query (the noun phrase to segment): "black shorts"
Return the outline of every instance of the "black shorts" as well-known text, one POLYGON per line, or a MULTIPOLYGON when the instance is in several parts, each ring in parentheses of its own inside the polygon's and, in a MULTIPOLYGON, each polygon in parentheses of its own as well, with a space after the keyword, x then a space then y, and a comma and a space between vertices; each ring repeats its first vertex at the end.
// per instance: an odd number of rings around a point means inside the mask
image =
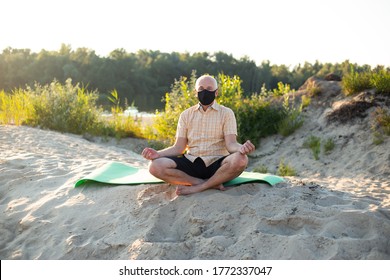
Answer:
POLYGON ((204 162, 200 157, 196 158, 194 162, 192 162, 184 156, 179 156, 177 157, 166 157, 175 161, 176 165, 177 165, 176 169, 180 170, 193 177, 204 179, 207 179, 213 176, 220 167, 222 162, 226 157, 226 156, 223 157, 214 162, 210 165, 207 168, 204 162))

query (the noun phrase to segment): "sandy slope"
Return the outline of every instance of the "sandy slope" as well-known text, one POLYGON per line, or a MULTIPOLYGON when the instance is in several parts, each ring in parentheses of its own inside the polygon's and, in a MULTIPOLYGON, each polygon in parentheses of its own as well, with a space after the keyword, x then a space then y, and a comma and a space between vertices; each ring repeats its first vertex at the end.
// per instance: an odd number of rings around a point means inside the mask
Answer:
MULTIPOLYGON (((250 170, 259 165, 265 165, 274 173, 281 158, 296 168, 299 176, 286 178, 286 182, 275 187, 262 184, 250 184, 230 188, 224 192, 213 190, 185 197, 176 197, 173 187, 166 184, 130 186, 108 186, 96 185, 74 189, 74 183, 83 176, 109 161, 124 161, 144 168, 148 164, 140 155, 129 150, 125 141, 120 145, 114 145, 89 142, 81 137, 26 127, 0 126, 0 259, 390 259, 390 158, 389 139, 379 146, 373 144, 366 130, 367 122, 360 120, 350 124, 326 124, 323 115, 329 105, 317 106, 307 111, 306 126, 287 138, 275 136, 263 140, 251 161, 250 170), (320 160, 314 160, 310 151, 301 147, 303 142, 309 134, 325 137, 333 137, 336 143, 335 150, 329 155, 320 154, 320 160)), ((142 150, 142 142, 132 142, 131 150, 142 150)))

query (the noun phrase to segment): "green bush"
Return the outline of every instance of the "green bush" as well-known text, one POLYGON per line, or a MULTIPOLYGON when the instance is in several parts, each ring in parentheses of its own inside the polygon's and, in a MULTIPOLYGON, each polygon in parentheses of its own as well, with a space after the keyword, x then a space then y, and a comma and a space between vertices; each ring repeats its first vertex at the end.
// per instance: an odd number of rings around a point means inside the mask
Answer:
POLYGON ((278 133, 285 137, 290 135, 303 125, 304 119, 303 121, 302 113, 301 115, 303 104, 299 107, 295 107, 294 102, 294 101, 290 105, 289 99, 289 95, 285 95, 284 97, 284 101, 282 110, 284 115, 284 117, 280 122, 278 125, 278 133))
POLYGON ((384 69, 382 69, 375 71, 360 72, 360 73, 354 71, 353 67, 350 73, 344 76, 342 80, 342 84, 343 88, 347 95, 361 92, 368 89, 375 88, 377 93, 385 93, 390 94, 390 72, 384 69))
POLYGON ((10 94, 6 93, 3 91, 0 92, 0 124, 9 124, 20 125, 25 123, 31 121, 34 115, 33 99, 34 97, 31 93, 21 89, 17 89, 10 94))
POLYGON ((376 114, 376 120, 379 126, 383 131, 385 135, 390 136, 390 111, 382 108, 378 108, 376 114))
POLYGON ((242 81, 239 76, 235 76, 231 77, 224 74, 218 74, 218 94, 217 99, 218 103, 227 107, 235 111, 240 107, 242 103, 243 93, 242 86, 241 88, 242 81))
POLYGON ((252 95, 252 97, 243 100, 239 108, 236 109, 236 115, 238 127, 238 140, 241 142, 245 141, 249 139, 254 143, 258 143, 260 138, 275 134, 278 130, 279 124, 285 117, 286 113, 281 108, 276 105, 273 105, 268 101, 258 95, 252 95))
POLYGON ((383 69, 378 72, 372 74, 371 78, 371 82, 373 86, 376 90, 376 93, 383 93, 390 94, 390 72, 386 71, 383 69))
POLYGON ((345 75, 342 80, 342 87, 344 91, 347 95, 358 93, 368 89, 372 88, 371 78, 371 74, 367 72, 358 73, 352 68, 351 67, 351 72, 345 75))
POLYGON ((17 125, 26 124, 59 131, 80 134, 89 134, 107 137, 110 136, 118 138, 129 137, 143 137, 143 132, 140 123, 130 116, 123 116, 123 110, 120 106, 118 93, 114 90, 109 98, 114 103, 111 109, 112 117, 106 118, 101 117, 102 110, 97 107, 96 102, 98 95, 96 92, 87 92, 85 88, 72 84, 69 78, 64 85, 54 80, 51 84, 42 86, 37 84, 32 88, 28 87, 26 90, 18 89, 11 93, 13 94, 8 94, 3 91, 0 92, 0 124, 13 124, 17 125))
POLYGON ((242 82, 238 76, 229 77, 223 74, 218 75, 219 87, 219 94, 217 99, 220 104, 230 108, 234 111, 236 116, 239 142, 244 142, 249 139, 254 143, 256 143, 263 137, 277 133, 278 123, 285 117, 285 113, 276 105, 272 105, 270 101, 266 101, 265 95, 255 94, 249 97, 243 97, 243 91, 241 87, 242 82))
POLYGON ((310 96, 302 95, 302 109, 308 107, 311 103, 311 98, 310 96))
MULTIPOLYGON (((112 117, 105 120, 95 129, 94 133, 99 135, 110 136, 114 137, 118 139, 128 137, 132 137, 143 138, 143 132, 141 128, 141 124, 135 120, 133 116, 127 116, 123 115, 123 108, 119 105, 121 104, 118 92, 115 90, 113 90, 108 97, 109 100, 112 104, 111 111, 112 117)), ((127 104, 124 105, 127 107, 127 104)))
POLYGON ((69 78, 64 85, 54 80, 51 84, 42 86, 38 84, 35 85, 34 89, 30 89, 36 96, 33 100, 33 104, 35 111, 35 115, 32 124, 41 126, 41 127, 55 130, 63 132, 68 132, 78 134, 93 130, 98 122, 101 111, 96 106, 96 101, 98 97, 97 92, 87 92, 85 88, 78 85, 73 86, 69 78))
POLYGON ((283 96, 293 92, 295 92, 295 90, 291 90, 291 88, 289 84, 283 84, 283 82, 278 82, 277 87, 278 85, 278 88, 273 90, 272 92, 275 97, 279 96, 283 96))
POLYGON ((384 142, 385 135, 386 136, 390 136, 390 114, 389 110, 379 107, 373 112, 373 122, 371 128, 372 129, 374 138, 373 139, 374 144, 378 145, 384 142))

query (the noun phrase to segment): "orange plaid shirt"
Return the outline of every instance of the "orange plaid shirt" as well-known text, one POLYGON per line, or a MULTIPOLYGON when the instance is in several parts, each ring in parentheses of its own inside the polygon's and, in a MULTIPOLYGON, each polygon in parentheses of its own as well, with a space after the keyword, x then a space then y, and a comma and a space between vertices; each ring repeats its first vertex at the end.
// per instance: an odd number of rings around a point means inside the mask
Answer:
POLYGON ((180 116, 177 128, 176 137, 181 137, 186 138, 188 147, 185 155, 190 161, 194 162, 197 157, 200 157, 205 163, 208 166, 220 158, 230 154, 226 148, 224 137, 226 135, 233 134, 237 135, 237 128, 236 119, 234 113, 231 109, 213 102, 215 103, 205 111, 202 108, 199 104, 191 107, 184 111, 180 116))

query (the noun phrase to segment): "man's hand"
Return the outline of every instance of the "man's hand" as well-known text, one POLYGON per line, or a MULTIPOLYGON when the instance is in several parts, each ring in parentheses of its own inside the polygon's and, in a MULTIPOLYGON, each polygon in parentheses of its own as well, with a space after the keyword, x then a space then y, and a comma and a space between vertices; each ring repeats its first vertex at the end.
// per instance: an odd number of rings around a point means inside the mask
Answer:
POLYGON ((145 159, 152 160, 153 160, 160 157, 159 153, 155 150, 152 148, 146 148, 142 151, 142 155, 145 159))
POLYGON ((245 155, 250 153, 254 151, 255 150, 255 146, 252 144, 250 140, 248 140, 243 144, 242 145, 239 150, 240 153, 245 155))

